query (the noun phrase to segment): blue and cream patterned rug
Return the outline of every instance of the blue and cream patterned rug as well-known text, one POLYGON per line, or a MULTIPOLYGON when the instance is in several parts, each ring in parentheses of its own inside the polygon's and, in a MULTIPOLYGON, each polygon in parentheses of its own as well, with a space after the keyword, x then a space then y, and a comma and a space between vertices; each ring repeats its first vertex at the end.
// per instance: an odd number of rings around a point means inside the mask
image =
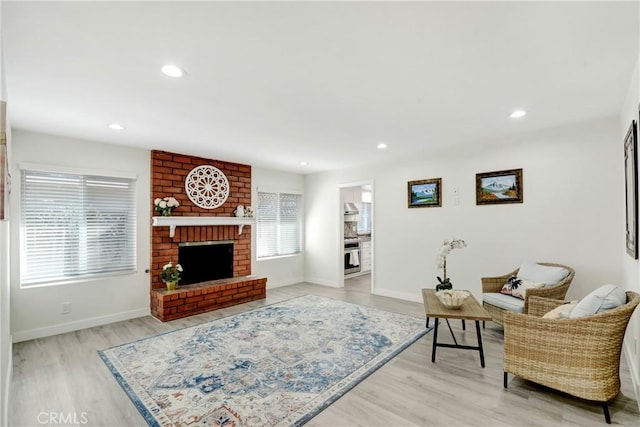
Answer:
POLYGON ((315 296, 303 296, 196 326, 136 341, 98 352, 103 360, 150 426, 212 426, 221 427, 302 425, 427 332, 422 319, 315 296))

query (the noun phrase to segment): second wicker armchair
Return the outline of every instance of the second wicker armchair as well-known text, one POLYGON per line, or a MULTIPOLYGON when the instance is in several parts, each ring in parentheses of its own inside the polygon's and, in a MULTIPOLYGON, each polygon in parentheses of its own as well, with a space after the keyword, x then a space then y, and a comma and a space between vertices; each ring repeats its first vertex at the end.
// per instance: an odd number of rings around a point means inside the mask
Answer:
POLYGON ((508 373, 586 400, 601 402, 606 423, 611 423, 608 402, 620 392, 620 361, 623 341, 628 323, 636 306, 640 303, 640 295, 634 292, 626 291, 626 304, 590 316, 565 319, 546 319, 541 316, 564 302, 546 298, 532 297, 528 315, 509 313, 504 314, 504 388, 508 386, 508 373))
POLYGON ((529 298, 532 296, 537 296, 559 300, 563 300, 575 275, 575 271, 570 267, 560 264, 541 262, 524 264, 519 268, 509 273, 495 277, 487 277, 481 278, 483 295, 483 306, 494 322, 503 325, 504 323, 503 319, 504 313, 508 311, 518 313, 528 314, 529 298), (501 290, 510 277, 517 276, 522 268, 532 269, 536 266, 544 270, 544 267, 550 267, 557 272, 561 272, 562 269, 566 270, 566 275, 560 273, 560 277, 565 276, 554 284, 548 284, 544 287, 528 289, 523 300, 507 295, 501 295, 501 290))

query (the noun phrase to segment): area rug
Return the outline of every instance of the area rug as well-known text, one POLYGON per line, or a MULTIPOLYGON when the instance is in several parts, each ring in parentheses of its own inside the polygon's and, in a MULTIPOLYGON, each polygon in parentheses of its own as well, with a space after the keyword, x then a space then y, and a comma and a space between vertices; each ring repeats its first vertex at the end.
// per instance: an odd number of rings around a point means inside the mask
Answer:
POLYGON ((422 319, 316 296, 307 295, 202 324, 99 351, 101 357, 150 426, 212 426, 221 427, 302 425, 427 332, 422 319))

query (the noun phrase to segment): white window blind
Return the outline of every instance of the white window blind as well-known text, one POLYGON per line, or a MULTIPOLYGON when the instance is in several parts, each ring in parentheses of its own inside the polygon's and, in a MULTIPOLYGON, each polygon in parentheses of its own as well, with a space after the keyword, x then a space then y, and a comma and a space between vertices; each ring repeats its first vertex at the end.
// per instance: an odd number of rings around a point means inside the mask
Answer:
POLYGON ((258 192, 257 229, 257 258, 261 258, 301 253, 301 238, 300 234, 301 222, 301 195, 295 194, 258 192))
POLYGON ((25 286, 73 280, 89 276, 118 272, 133 272, 136 268, 136 228, 135 179, 23 170, 21 178, 21 285, 25 286))

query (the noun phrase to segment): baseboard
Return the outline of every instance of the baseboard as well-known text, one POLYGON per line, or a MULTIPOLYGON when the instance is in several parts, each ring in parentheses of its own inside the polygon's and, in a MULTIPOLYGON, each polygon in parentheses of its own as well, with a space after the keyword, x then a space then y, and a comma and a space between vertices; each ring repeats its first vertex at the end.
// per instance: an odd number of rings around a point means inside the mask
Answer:
POLYGON ((62 324, 47 327, 15 332, 13 334, 13 342, 15 343, 74 331, 93 327, 116 322, 150 315, 150 308, 144 308, 135 310, 97 317, 90 318, 62 324))
POLYGON ((383 296, 398 299, 414 302, 423 302, 421 293, 419 292, 414 293, 402 292, 380 289, 376 288, 371 292, 375 295, 383 296))
POLYGON ((633 350, 629 339, 624 342, 623 348, 626 359, 627 364, 629 368, 632 382, 632 386, 639 411, 640 409, 640 383, 637 381, 640 377, 639 373, 640 366, 637 365, 637 360, 634 364, 633 350))
POLYGON ((0 421, 2 426, 9 426, 9 416, 10 390, 12 374, 12 338, 10 334, 9 339, 9 343, 8 362, 6 376, 6 383, 1 386, 4 387, 4 400, 0 403, 2 406, 2 410, 1 412, 2 416, 0 421))
POLYGON ((319 285, 332 287, 336 288, 339 287, 334 281, 326 280, 327 279, 316 278, 310 277, 312 278, 306 278, 303 282, 319 285))
POLYGON ((297 279, 292 279, 282 282, 270 283, 268 279, 267 284, 267 289, 271 289, 281 287, 288 286, 299 283, 303 282, 305 280, 302 278, 295 278, 297 279))

